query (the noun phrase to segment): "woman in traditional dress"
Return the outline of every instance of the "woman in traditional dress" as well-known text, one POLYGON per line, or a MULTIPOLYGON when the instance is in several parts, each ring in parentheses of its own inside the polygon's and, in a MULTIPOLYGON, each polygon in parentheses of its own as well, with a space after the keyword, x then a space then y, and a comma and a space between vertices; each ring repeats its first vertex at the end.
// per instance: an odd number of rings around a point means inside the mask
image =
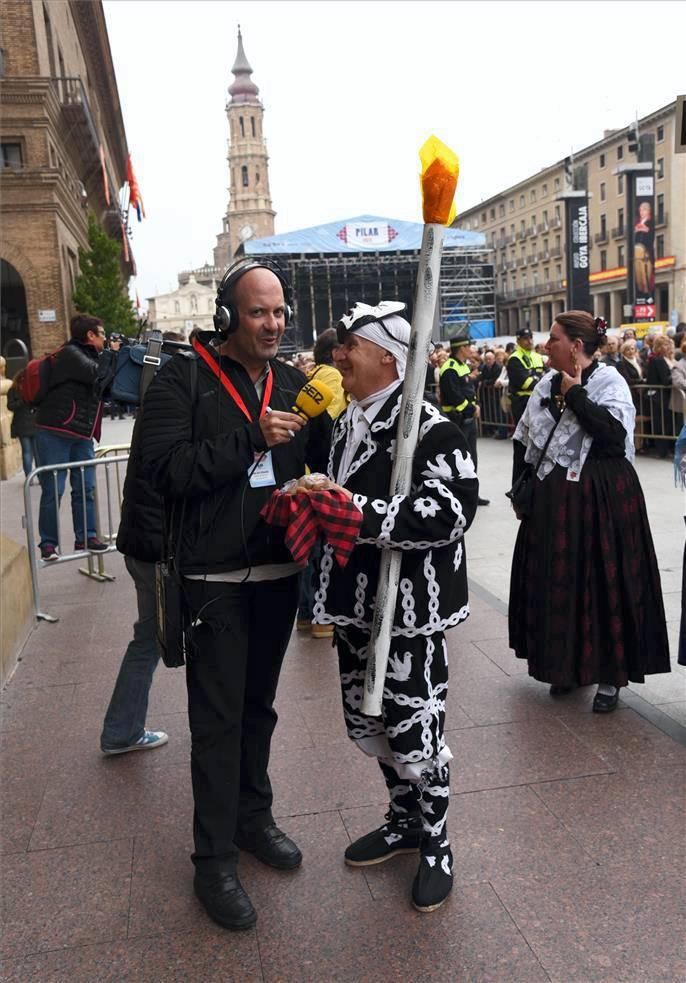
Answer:
POLYGON ((641 487, 632 463, 635 409, 629 389, 619 372, 591 358, 607 332, 605 322, 581 310, 561 313, 553 323, 546 348, 552 370, 537 384, 514 434, 516 474, 526 467, 536 468, 530 517, 522 519, 513 557, 509 613, 510 644, 517 657, 527 660, 531 676, 550 685, 551 695, 558 696, 580 686, 598 684, 592 710, 601 713, 616 709, 620 687, 644 681, 644 675, 670 671, 667 631, 658 567, 641 487))

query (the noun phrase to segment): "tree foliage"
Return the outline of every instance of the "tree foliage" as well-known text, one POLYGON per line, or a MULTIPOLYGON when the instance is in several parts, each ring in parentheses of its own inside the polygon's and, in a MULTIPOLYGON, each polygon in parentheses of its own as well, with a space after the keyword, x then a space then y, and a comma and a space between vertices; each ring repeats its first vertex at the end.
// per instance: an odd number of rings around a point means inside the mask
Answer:
POLYGON ((77 311, 91 315, 100 319, 108 333, 117 332, 131 336, 137 335, 139 326, 133 304, 126 292, 122 279, 119 259, 121 246, 108 236, 91 213, 88 232, 89 249, 79 249, 80 273, 76 280, 73 296, 73 303, 77 311))

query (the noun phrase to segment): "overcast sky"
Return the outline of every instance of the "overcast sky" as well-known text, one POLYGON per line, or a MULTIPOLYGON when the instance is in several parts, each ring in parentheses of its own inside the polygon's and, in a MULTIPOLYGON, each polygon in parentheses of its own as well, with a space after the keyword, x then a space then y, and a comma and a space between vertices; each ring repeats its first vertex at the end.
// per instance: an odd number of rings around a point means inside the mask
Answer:
POLYGON ((686 8, 680 2, 478 2, 287 2, 209 2, 178 0, 105 0, 104 5, 128 142, 148 216, 141 225, 134 221, 133 247, 139 274, 131 286, 141 299, 176 288, 176 272, 210 262, 228 200, 226 99, 236 48, 237 23, 241 25, 245 49, 265 110, 264 125, 270 157, 270 181, 278 233, 367 213, 421 222, 417 149, 432 131, 457 152, 462 164, 456 199, 458 213, 603 136, 604 129, 617 128, 670 102, 686 87, 683 40, 686 35, 686 8))

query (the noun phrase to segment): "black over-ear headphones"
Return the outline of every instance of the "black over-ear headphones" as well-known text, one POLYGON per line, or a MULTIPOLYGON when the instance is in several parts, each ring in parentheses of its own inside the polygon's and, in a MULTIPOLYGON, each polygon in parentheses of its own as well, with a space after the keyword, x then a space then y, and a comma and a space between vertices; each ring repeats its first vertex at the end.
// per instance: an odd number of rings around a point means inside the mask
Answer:
POLYGON ((229 267, 226 271, 219 285, 216 300, 216 311, 213 319, 216 332, 224 341, 239 328, 239 312, 229 298, 232 290, 240 278, 246 273, 253 269, 266 269, 272 272, 278 279, 283 289, 284 299, 284 317, 286 327, 290 324, 293 318, 293 313, 291 305, 291 290, 290 285, 281 271, 277 266, 267 261, 243 257, 229 267))

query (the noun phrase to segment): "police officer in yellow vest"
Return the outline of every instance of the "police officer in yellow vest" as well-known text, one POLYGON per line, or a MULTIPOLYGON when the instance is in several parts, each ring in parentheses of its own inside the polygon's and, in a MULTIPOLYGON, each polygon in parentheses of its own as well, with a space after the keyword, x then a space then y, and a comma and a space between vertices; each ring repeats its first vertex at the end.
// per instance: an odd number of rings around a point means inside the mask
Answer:
MULTIPOLYGON (((448 418, 460 428, 467 443, 475 468, 478 474, 476 422, 480 412, 476 397, 476 386, 477 376, 468 363, 468 359, 472 355, 471 340, 466 332, 462 332, 450 342, 451 355, 439 369, 439 383, 441 408, 448 418)), ((489 500, 478 497, 478 505, 489 505, 489 500)))
POLYGON ((545 365, 542 358, 534 349, 533 336, 529 328, 522 328, 516 332, 517 346, 510 356, 507 366, 512 415, 516 425, 523 414, 530 396, 536 384, 545 372, 545 365))

